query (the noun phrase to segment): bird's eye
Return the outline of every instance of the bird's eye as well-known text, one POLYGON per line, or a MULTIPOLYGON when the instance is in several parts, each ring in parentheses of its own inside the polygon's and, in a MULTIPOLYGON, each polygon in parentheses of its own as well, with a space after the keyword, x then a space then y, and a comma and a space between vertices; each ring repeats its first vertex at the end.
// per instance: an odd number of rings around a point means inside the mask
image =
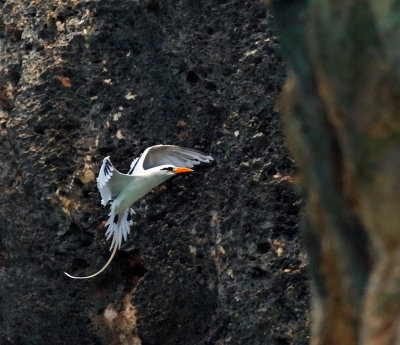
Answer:
POLYGON ((173 171, 173 167, 165 167, 167 168, 163 168, 160 170, 173 171))

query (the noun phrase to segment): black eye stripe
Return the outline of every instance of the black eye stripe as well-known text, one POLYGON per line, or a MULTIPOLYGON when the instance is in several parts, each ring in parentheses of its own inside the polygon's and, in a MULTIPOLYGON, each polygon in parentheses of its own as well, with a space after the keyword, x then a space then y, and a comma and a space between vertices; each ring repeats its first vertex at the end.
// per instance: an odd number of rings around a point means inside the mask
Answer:
POLYGON ((160 169, 162 170, 173 171, 173 168, 171 167, 167 167, 165 168, 160 169))

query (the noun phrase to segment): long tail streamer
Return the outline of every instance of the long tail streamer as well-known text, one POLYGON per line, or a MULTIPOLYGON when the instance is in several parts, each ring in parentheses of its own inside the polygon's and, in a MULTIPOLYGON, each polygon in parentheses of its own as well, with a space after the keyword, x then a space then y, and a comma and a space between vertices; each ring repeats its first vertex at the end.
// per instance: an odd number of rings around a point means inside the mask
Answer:
POLYGON ((108 227, 106 234, 107 240, 113 237, 110 249, 112 253, 109 259, 105 265, 97 272, 91 275, 81 277, 73 276, 66 272, 63 273, 70 278, 75 279, 89 279, 94 277, 98 275, 106 269, 112 261, 116 253, 117 249, 119 249, 123 240, 126 240, 128 235, 130 231, 130 227, 132 224, 132 214, 134 214, 133 209, 128 208, 122 212, 121 217, 116 217, 113 211, 110 212, 108 220, 106 224, 108 227))
POLYGON ((73 276, 69 274, 66 272, 63 273, 70 278, 75 279, 89 279, 94 277, 98 275, 106 269, 113 259, 115 255, 118 248, 119 247, 115 246, 109 259, 105 265, 97 272, 91 275, 87 276, 80 277, 78 276, 73 276))

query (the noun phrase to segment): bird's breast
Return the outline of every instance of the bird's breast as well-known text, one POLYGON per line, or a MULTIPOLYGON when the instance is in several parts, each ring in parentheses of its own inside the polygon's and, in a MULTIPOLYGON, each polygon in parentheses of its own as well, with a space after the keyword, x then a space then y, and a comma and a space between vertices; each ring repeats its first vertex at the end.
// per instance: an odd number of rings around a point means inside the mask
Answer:
POLYGON ((166 180, 164 176, 160 177, 156 176, 156 177, 147 176, 142 178, 136 178, 123 189, 116 199, 120 199, 119 201, 122 207, 129 207, 135 202, 143 197, 147 194, 154 188, 166 180))

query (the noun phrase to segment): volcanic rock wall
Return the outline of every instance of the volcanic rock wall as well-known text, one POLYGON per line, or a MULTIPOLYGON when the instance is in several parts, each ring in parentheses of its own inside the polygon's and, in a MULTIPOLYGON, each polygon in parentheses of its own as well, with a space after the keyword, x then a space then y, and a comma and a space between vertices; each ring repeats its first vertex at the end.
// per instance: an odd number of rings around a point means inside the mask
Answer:
POLYGON ((275 104, 284 76, 284 67, 277 53, 277 42, 270 29, 271 18, 266 8, 252 1, 136 1, 120 0, 100 1, 6 0, 1 2, 0 31, 0 206, 0 344, 143 344, 162 345, 241 344, 298 345, 307 343, 307 314, 308 292, 304 259, 298 237, 299 200, 293 190, 294 167, 286 149, 275 104), (173 179, 156 189, 134 206, 136 213, 130 237, 106 272, 91 281, 73 281, 63 275, 63 270, 78 275, 91 274, 110 256, 103 232, 108 210, 101 206, 95 180, 102 159, 108 154, 119 171, 126 172, 132 159, 149 145, 169 143, 200 149, 216 158, 212 165, 199 168, 190 176, 173 179))

